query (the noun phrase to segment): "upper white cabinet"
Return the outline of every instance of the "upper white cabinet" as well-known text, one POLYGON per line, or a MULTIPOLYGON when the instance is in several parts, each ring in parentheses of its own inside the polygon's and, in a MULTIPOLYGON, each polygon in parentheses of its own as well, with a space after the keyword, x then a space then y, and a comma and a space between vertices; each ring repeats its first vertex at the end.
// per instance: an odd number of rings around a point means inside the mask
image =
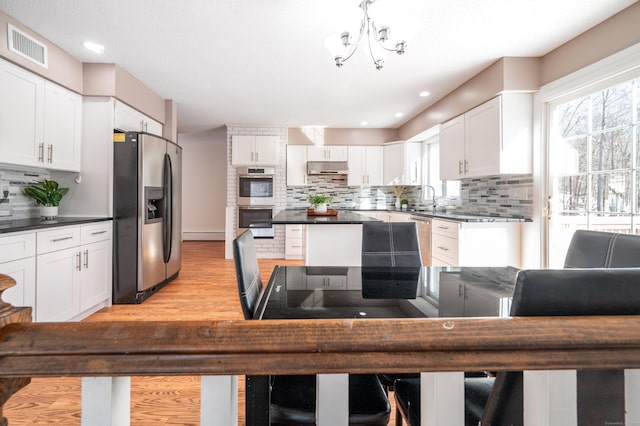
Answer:
POLYGON ((37 76, 5 61, 0 60, 0 120, 0 162, 14 164, 33 166, 41 165, 39 154, 43 138, 42 118, 44 114, 44 80, 37 76))
POLYGON ((440 178, 445 180, 485 176, 497 174, 510 174, 531 173, 532 161, 532 98, 530 94, 514 94, 508 93, 499 96, 442 125, 440 131, 440 178))
POLYGON ((348 185, 356 186, 357 185, 382 185, 383 157, 383 146, 348 146, 348 164, 349 168, 348 181, 348 185))
POLYGON ((42 167, 55 170, 80 171, 81 136, 82 126, 82 97, 6 61, 0 60, 0 135, 0 161, 4 163, 42 167))
POLYGON ((384 145, 384 166, 383 181, 384 185, 421 185, 421 170, 422 146, 420 142, 393 142, 384 145))
POLYGON ((301 145, 287 145, 287 162, 286 166, 287 178, 287 186, 303 186, 308 185, 307 178, 307 146, 301 145))
POLYGON ((115 101, 114 128, 123 131, 134 131, 145 132, 157 135, 162 137, 162 124, 129 106, 121 102, 115 101))
POLYGON ((308 154, 308 161, 348 161, 348 147, 335 145, 329 146, 317 146, 308 146, 307 152, 308 154))
POLYGON ((45 85, 44 148, 44 167, 50 169, 73 171, 80 171, 81 165, 82 102, 82 97, 53 83, 46 81, 45 85))
POLYGON ((278 165, 279 161, 279 136, 249 135, 232 135, 232 166, 253 165, 278 165))

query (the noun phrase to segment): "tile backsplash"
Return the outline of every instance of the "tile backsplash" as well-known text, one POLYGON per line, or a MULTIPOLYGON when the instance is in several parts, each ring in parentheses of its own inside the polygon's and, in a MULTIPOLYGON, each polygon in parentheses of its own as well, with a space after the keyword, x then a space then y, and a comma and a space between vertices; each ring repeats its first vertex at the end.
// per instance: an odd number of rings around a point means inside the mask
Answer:
POLYGON ((7 166, 0 165, 0 221, 38 217, 39 213, 34 200, 24 194, 21 189, 33 182, 48 179, 50 176, 48 171, 44 169, 33 169, 25 167, 11 165, 7 166), (7 191, 7 197, 4 198, 5 191, 7 191))
MULTIPOLYGON (((458 212, 505 217, 532 218, 533 210, 533 179, 531 175, 502 175, 460 180, 460 197, 436 198, 439 208, 454 209, 458 212)), ((375 186, 365 187, 347 186, 347 178, 344 174, 338 176, 308 176, 309 186, 286 187, 287 208, 305 208, 309 206, 307 199, 308 195, 314 193, 328 194, 333 197, 332 208, 357 209, 393 209, 395 201, 394 186, 375 186)), ((421 199, 421 188, 417 186, 405 186, 402 197, 409 200, 410 208, 431 208, 430 203, 421 199)))

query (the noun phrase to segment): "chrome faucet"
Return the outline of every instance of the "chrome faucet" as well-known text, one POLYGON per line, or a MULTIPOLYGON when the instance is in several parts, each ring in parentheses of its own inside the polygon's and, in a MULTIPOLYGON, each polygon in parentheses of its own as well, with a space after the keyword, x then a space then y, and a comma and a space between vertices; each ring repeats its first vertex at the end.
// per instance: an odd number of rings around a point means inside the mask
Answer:
POLYGON ((423 195, 423 200, 424 198, 424 192, 425 188, 430 188, 432 191, 432 210, 435 214, 437 206, 436 199, 436 192, 434 187, 430 185, 425 185, 422 187, 423 195))

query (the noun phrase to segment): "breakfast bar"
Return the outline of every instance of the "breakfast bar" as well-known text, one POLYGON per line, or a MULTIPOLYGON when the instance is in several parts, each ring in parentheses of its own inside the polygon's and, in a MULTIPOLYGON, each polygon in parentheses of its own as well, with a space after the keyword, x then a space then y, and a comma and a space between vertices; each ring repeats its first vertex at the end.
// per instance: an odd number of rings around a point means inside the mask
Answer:
POLYGON ((335 215, 309 215, 306 209, 292 209, 279 212, 272 220, 272 224, 279 225, 301 224, 306 225, 306 249, 305 266, 361 266, 361 258, 362 224, 366 222, 375 222, 380 220, 347 210, 339 210, 335 215))

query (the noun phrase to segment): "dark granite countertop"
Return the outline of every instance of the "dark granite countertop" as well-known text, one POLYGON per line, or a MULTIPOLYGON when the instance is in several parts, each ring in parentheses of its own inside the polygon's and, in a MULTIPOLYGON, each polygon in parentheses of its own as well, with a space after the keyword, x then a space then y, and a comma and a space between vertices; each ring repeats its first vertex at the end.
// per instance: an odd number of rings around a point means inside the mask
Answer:
POLYGON ((0 234, 15 232, 30 231, 62 226, 66 226, 83 224, 96 222, 107 221, 113 219, 110 217, 57 217, 56 219, 50 220, 43 220, 39 218, 32 218, 0 221, 0 234))
POLYGON ((351 210, 338 210, 338 214, 335 216, 315 216, 307 215, 307 209, 287 209, 279 212, 272 220, 272 224, 361 224, 365 222, 379 222, 380 220, 363 215, 351 210))
POLYGON ((388 210, 372 209, 370 210, 359 210, 362 211, 384 211, 398 213, 403 213, 412 215, 457 221, 466 222, 531 222, 531 219, 512 217, 506 217, 482 215, 477 214, 451 211, 447 212, 446 211, 436 212, 421 210, 400 210, 394 209, 388 210))

